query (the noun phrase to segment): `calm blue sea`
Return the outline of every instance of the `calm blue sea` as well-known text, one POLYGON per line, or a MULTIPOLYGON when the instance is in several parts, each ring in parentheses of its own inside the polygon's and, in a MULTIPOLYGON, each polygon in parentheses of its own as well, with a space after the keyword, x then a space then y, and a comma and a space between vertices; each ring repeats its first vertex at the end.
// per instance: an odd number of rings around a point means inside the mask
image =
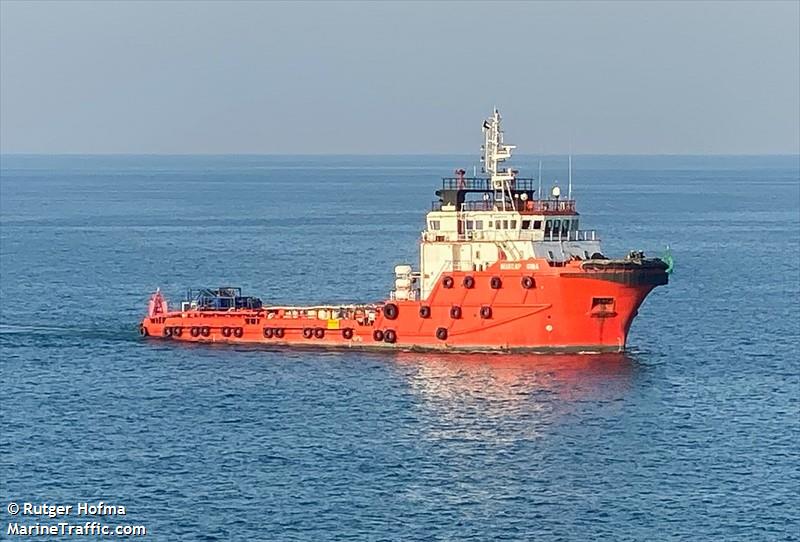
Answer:
MULTIPOLYGON (((150 293, 159 285, 171 300, 178 300, 187 286, 233 284, 274 303, 381 300, 391 287, 393 265, 415 261, 419 232, 440 178, 459 166, 472 170, 472 157, 56 156, 2 156, 0 183, 0 527, 7 538, 8 502, 67 504, 102 501, 127 506, 127 517, 102 519, 103 523, 145 524, 149 540, 540 540, 800 540, 800 475, 800 159, 796 157, 575 157, 574 187, 584 227, 599 229, 608 254, 622 255, 632 248, 659 255, 670 244, 677 265, 670 284, 651 293, 632 328, 629 354, 622 356, 482 356, 283 351, 259 348, 193 347, 139 339, 135 329, 150 293)), ((548 157, 544 163, 545 186, 568 177, 564 157, 548 157)), ((523 156, 514 162, 525 174, 537 171, 537 159, 523 156)))

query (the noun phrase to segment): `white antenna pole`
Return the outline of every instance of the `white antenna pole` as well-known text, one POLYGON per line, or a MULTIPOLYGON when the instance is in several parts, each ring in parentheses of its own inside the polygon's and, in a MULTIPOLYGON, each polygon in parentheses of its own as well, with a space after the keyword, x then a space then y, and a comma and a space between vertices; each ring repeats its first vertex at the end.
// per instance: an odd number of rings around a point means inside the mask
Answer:
POLYGON ((571 153, 570 151, 569 160, 569 171, 568 192, 568 200, 571 200, 572 198, 571 194, 572 190, 572 158, 571 153))
POLYGON ((541 187, 542 177, 542 162, 540 158, 538 165, 538 199, 542 199, 541 187))

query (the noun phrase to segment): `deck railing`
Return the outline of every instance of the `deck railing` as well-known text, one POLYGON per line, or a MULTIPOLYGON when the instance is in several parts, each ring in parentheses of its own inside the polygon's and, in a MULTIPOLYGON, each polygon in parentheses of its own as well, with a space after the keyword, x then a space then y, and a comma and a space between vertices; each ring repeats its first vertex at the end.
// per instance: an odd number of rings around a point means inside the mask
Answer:
MULTIPOLYGON (((506 211, 514 211, 526 214, 574 214, 576 210, 575 200, 556 200, 529 200, 525 201, 519 200, 506 204, 506 211)), ((502 204, 488 200, 480 201, 469 201, 463 202, 458 210, 459 212, 480 211, 494 211, 503 212, 502 204)), ((431 211, 442 211, 443 202, 439 201, 433 201, 431 205, 431 211)))

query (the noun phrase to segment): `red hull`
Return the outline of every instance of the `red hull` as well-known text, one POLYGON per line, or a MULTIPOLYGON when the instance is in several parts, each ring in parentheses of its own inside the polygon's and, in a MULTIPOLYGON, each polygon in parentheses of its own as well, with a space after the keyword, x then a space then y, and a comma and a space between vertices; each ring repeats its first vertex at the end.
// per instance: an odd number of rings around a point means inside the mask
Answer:
POLYGON ((235 310, 221 311, 195 310, 172 312, 146 317, 141 324, 142 335, 194 342, 219 343, 254 343, 291 346, 479 351, 624 351, 632 321, 645 298, 654 287, 668 282, 664 265, 635 265, 624 261, 587 262, 573 261, 557 266, 550 266, 546 260, 529 260, 522 262, 501 261, 480 272, 455 272, 444 275, 425 301, 390 301, 377 306, 373 322, 362 316, 367 306, 322 319, 285 308, 265 307, 258 310, 235 310))

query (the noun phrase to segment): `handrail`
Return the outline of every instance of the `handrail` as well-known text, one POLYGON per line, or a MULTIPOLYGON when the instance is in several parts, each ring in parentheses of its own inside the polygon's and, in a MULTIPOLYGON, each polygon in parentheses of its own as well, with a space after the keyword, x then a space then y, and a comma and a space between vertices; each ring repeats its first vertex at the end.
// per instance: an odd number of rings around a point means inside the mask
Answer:
MULTIPOLYGON (((576 210, 575 200, 558 200, 551 199, 547 200, 516 200, 512 203, 506 203, 506 211, 514 211, 522 213, 565 213, 574 214, 576 210)), ((488 211, 503 212, 502 203, 497 203, 490 200, 485 200, 481 201, 467 201, 462 203, 459 212, 470 211, 488 211)), ((431 204, 431 211, 442 211, 443 201, 433 201, 431 204)))

